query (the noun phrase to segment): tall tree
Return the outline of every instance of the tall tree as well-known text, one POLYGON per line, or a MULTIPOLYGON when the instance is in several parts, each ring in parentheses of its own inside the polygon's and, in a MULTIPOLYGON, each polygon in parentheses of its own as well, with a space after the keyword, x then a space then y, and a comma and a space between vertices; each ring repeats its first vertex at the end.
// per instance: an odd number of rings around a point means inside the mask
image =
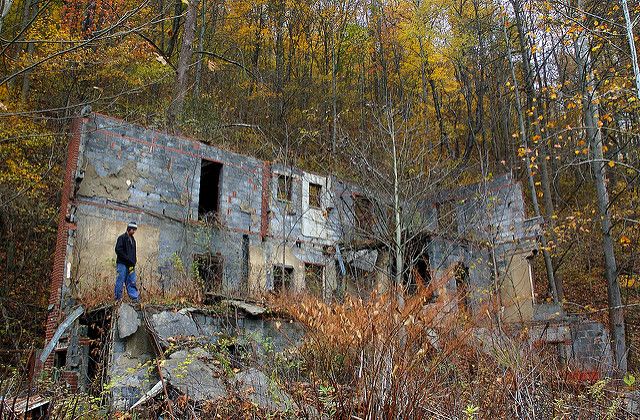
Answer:
MULTIPOLYGON (((610 212, 610 201, 607 189, 606 174, 607 163, 604 159, 602 134, 600 128, 601 124, 599 114, 596 81, 593 73, 594 61, 591 51, 592 46, 587 31, 583 29, 579 32, 574 45, 578 74, 582 92, 582 100, 583 118, 586 135, 592 154, 592 169, 594 176, 602 237, 609 310, 609 320, 616 366, 618 373, 627 373, 627 352, 625 331, 624 308, 622 304, 616 259, 612 235, 612 224, 610 212)), ((585 13, 584 0, 578 0, 578 12, 581 13, 580 21, 588 21, 585 13)))
POLYGON ((188 89, 188 71, 191 62, 193 50, 193 43, 195 36, 198 0, 190 0, 187 5, 187 9, 185 19, 184 30, 179 59, 178 60, 175 90, 175 95, 167 113, 167 117, 169 126, 173 131, 176 127, 176 121, 183 111, 185 99, 188 89))

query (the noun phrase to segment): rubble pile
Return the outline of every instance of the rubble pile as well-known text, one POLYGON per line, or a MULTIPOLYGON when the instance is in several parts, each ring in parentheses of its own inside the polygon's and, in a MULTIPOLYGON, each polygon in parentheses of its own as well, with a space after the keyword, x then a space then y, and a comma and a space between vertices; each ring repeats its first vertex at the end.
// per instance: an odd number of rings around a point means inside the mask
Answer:
POLYGON ((296 323, 269 316, 266 308, 240 301, 222 302, 229 310, 219 312, 208 308, 185 308, 181 309, 152 307, 137 309, 125 303, 119 306, 114 324, 115 331, 108 369, 110 381, 107 387, 110 391, 112 408, 117 411, 179 410, 186 405, 202 410, 223 402, 226 406, 231 401, 249 406, 264 413, 296 413, 311 408, 298 406, 293 397, 282 389, 281 380, 269 364, 269 355, 278 354, 299 345, 302 339, 302 328, 296 323))

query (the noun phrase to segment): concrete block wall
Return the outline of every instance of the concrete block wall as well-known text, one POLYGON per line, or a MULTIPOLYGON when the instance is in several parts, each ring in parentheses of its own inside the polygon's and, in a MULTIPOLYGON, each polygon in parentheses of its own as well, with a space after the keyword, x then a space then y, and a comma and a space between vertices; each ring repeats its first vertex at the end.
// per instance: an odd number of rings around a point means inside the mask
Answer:
MULTIPOLYGON (((140 227, 136 235, 139 255, 144 254, 149 263, 146 268, 139 262, 148 284, 155 281, 154 289, 171 289, 178 265, 189 272, 194 255, 207 253, 219 255, 223 260, 223 285, 225 290, 245 292, 257 284, 261 289, 274 287, 268 276, 274 265, 281 264, 283 241, 296 271, 294 285, 296 290, 304 289, 304 263, 322 264, 327 268, 328 284, 335 284, 335 258, 326 252, 326 246, 336 242, 336 226, 343 223, 334 204, 334 178, 308 174, 296 168, 287 168, 223 150, 184 138, 171 136, 101 115, 93 115, 80 123, 78 153, 69 163, 77 163, 80 175, 72 187, 75 191, 71 205, 76 220, 81 220, 80 229, 71 236, 78 246, 67 249, 66 254, 72 261, 75 277, 79 276, 81 262, 77 254, 79 249, 86 248, 94 267, 94 272, 83 277, 110 283, 115 259, 113 248, 117 235, 123 232, 127 221, 136 221, 140 227), (200 169, 202 160, 217 162, 222 165, 219 187, 218 213, 215 222, 198 222, 198 207, 201 191, 210 191, 210 186, 201 185, 200 169), (318 237, 303 232, 304 200, 303 182, 310 177, 326 179, 328 189, 318 223, 324 225, 313 231, 323 232, 318 237), (292 198, 287 204, 278 199, 278 177, 281 173, 292 177, 292 198), (249 270, 267 278, 257 281, 247 278, 247 253, 263 266, 258 270, 249 270)), ((73 302, 72 285, 68 284, 65 290, 70 306, 73 302)))
POLYGON ((598 322, 585 319, 575 319, 569 323, 571 338, 569 361, 573 368, 585 371, 593 371, 607 373, 612 372, 613 362, 613 356, 610 344, 610 338, 608 332, 603 324, 598 322))
MULTIPOLYGON (((77 278, 80 271, 79 249, 89 249, 91 266, 101 268, 83 276, 90 282, 102 278, 111 294, 113 272, 115 239, 131 219, 141 226, 137 233, 139 253, 147 263, 140 262, 142 284, 163 292, 173 287, 179 265, 184 271, 190 271, 194 254, 218 254, 223 260, 223 287, 225 291, 248 292, 273 288, 273 268, 283 263, 294 268, 293 286, 296 291, 305 288, 304 263, 325 265, 326 286, 336 286, 336 259, 333 248, 336 242, 357 239, 354 212, 355 196, 360 195, 376 200, 356 185, 335 178, 306 173, 300 169, 269 163, 187 139, 169 135, 101 115, 93 115, 78 124, 77 155, 70 155, 69 168, 77 166, 79 176, 70 182, 70 207, 79 227, 69 238, 65 262, 70 264, 77 278), (219 162, 222 166, 219 185, 218 214, 214 223, 198 221, 199 194, 212 190, 200 178, 201 161, 219 162), (310 180, 323 184, 326 189, 321 207, 312 218, 305 218, 309 209, 307 188, 310 180), (291 199, 288 203, 278 198, 278 178, 281 174, 291 177, 291 199), (322 225, 305 231, 304 224, 311 222, 322 225), (247 255, 252 266, 247 274, 247 255), (321 232, 316 237, 308 232, 321 232)), ((460 200, 457 217, 463 232, 473 237, 487 238, 487 231, 494 225, 522 225, 524 214, 520 186, 508 175, 491 180, 487 185, 462 188, 446 198, 460 200), (490 196, 481 192, 492 191, 490 196)), ((432 269, 437 277, 459 261, 469 268, 470 287, 484 292, 474 294, 472 301, 481 302, 491 276, 490 260, 485 249, 456 235, 447 240, 434 233, 428 246, 432 269)), ((435 226, 437 221, 436 207, 426 204, 421 226, 435 226)), ((74 286, 69 278, 63 289, 69 306, 74 303, 74 286)), ((376 223, 372 237, 380 237, 381 223, 376 223)), ((387 214, 375 214, 375 204, 372 212, 383 221, 387 214)), ((455 292, 454 279, 446 289, 455 292)))

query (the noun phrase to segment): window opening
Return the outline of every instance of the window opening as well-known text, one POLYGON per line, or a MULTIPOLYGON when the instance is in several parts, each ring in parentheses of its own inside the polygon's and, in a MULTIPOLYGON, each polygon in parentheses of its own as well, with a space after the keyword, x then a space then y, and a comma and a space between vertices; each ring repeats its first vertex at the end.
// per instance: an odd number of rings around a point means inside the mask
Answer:
POLYGON ((456 289, 458 297, 459 309, 465 313, 468 313, 469 309, 469 269, 466 265, 461 262, 459 262, 455 265, 453 274, 456 282, 456 289))
POLYGON ((211 217, 215 217, 219 210, 219 202, 220 182, 223 164, 206 160, 201 160, 200 185, 199 194, 198 217, 199 220, 206 220, 211 217))
POLYGON ((310 263, 305 263, 305 283, 308 293, 319 298, 323 299, 324 281, 324 266, 322 265, 310 263))
POLYGON ((273 290, 278 293, 291 290, 291 287, 293 275, 293 267, 277 265, 273 267, 273 290))
POLYGON ((410 274, 406 280, 406 289, 408 294, 415 294, 419 288, 428 286, 431 282, 430 263, 428 254, 426 252, 416 259, 410 271, 410 274))
POLYGON ((365 231, 370 231, 373 225, 373 215, 372 202, 367 197, 360 195, 356 195, 354 198, 354 207, 355 219, 357 227, 365 231))
POLYGON ((321 202, 322 186, 319 184, 309 183, 309 207, 321 209, 322 207, 321 202))
POLYGON ((248 234, 243 234, 242 239, 242 280, 243 288, 248 288, 249 274, 249 257, 250 253, 249 249, 250 243, 248 234))
POLYGON ((289 176, 280 174, 278 177, 278 183, 277 196, 278 200, 287 201, 292 201, 292 178, 289 176))
POLYGON ((105 379, 107 375, 108 356, 111 344, 110 339, 110 334, 112 311, 109 309, 98 309, 88 312, 80 318, 80 324, 86 327, 86 337, 88 340, 88 357, 86 365, 86 377, 88 381, 88 388, 91 394, 95 396, 101 395, 105 379))
POLYGON ((223 278, 223 257, 219 255, 207 254, 203 254, 194 256, 194 260, 199 277, 202 281, 204 292, 207 294, 214 294, 222 292, 223 278))
POLYGON ((63 349, 59 349, 55 350, 53 364, 54 368, 59 369, 61 369, 60 370, 66 366, 67 353, 67 349, 65 348, 63 349))

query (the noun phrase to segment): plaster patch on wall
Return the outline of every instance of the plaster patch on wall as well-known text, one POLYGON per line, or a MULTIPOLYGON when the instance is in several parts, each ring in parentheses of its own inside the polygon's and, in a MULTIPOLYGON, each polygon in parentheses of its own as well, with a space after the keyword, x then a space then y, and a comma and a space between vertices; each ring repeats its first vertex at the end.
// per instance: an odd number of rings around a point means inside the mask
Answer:
POLYGON ((113 173, 110 173, 104 176, 100 176, 93 165, 88 164, 85 170, 85 176, 79 188, 78 194, 88 197, 103 197, 122 202, 127 202, 131 195, 130 188, 135 188, 135 184, 140 177, 140 173, 137 169, 134 161, 127 161, 122 168, 113 173))
MULTIPOLYGON (((78 223, 76 246, 74 250, 72 271, 74 287, 81 299, 94 299, 100 296, 108 297, 113 295, 113 290, 115 282, 115 243, 118 236, 126 231, 127 221, 114 221, 99 217, 83 214, 78 223)), ((139 228, 135 235, 137 247, 137 264, 136 268, 138 288, 143 293, 158 287, 158 277, 157 273, 158 261, 159 229, 153 226, 139 223, 139 228)))

